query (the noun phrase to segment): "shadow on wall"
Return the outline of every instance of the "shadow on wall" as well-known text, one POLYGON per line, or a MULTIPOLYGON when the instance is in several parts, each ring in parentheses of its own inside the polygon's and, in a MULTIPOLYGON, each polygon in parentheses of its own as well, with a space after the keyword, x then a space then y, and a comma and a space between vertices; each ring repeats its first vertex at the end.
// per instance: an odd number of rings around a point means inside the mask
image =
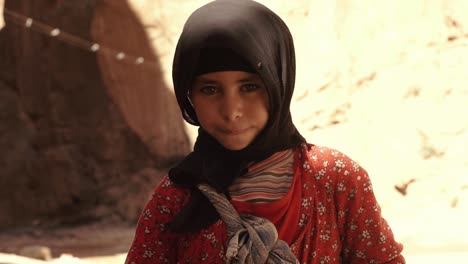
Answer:
MULTIPOLYGON (((54 226, 64 224, 77 224, 104 219, 111 220, 136 220, 149 193, 165 172, 169 165, 188 152, 190 147, 177 106, 161 77, 157 63, 143 69, 116 59, 109 54, 94 53, 69 44, 13 22, 6 17, 6 25, 0 32, 0 161, 0 229, 33 225, 54 226)), ((141 24, 125 1, 43 1, 5 0, 5 9, 55 27, 84 40, 96 39, 101 45, 130 52, 138 52, 154 61, 158 61, 151 49, 141 24)))

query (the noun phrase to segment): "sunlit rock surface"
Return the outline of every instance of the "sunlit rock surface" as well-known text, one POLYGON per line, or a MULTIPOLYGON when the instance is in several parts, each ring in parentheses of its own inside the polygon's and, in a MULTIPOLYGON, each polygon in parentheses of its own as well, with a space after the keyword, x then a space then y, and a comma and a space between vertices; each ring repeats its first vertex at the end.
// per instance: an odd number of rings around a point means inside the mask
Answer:
MULTIPOLYGON (((295 123, 311 143, 337 148, 346 153, 367 169, 373 181, 375 193, 383 208, 384 215, 390 223, 398 239, 406 245, 406 252, 413 254, 438 251, 465 251, 468 247, 468 229, 463 227, 468 220, 468 94, 468 19, 465 13, 468 8, 468 1, 430 1, 426 0, 404 1, 365 0, 353 1, 321 1, 317 0, 279 1, 260 1, 283 17, 294 35, 297 58, 297 80, 292 112, 295 123)), ((194 9, 207 1, 155 1, 133 0, 135 10, 140 13, 155 46, 159 47, 166 78, 170 82, 170 69, 174 47, 185 20, 194 9)), ((192 141, 196 131, 192 129, 192 141)))

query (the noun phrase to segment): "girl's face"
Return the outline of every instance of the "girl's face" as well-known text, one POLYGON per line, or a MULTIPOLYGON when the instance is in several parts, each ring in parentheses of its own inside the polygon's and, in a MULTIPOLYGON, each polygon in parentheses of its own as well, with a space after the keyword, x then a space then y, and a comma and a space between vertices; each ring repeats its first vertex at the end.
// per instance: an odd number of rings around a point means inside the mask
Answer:
POLYGON ((240 71, 224 71, 203 74, 196 77, 191 90, 190 98, 199 121, 203 129, 218 141, 221 145, 230 150, 239 150, 243 149, 253 142, 256 137, 265 127, 268 120, 268 98, 266 89, 260 77, 256 74, 240 71))

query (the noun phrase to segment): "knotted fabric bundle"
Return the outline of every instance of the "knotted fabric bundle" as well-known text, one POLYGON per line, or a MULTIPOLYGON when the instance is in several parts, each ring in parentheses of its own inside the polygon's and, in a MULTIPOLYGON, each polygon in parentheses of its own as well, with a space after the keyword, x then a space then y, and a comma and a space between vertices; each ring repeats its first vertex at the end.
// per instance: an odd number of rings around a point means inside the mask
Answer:
POLYGON ((264 218, 251 215, 239 215, 224 195, 217 192, 211 187, 205 184, 200 184, 196 186, 208 199, 214 206, 221 218, 227 224, 227 231, 228 243, 225 257, 226 263, 245 264, 258 264, 265 263, 269 264, 288 263, 294 264, 299 263, 286 242, 278 239, 278 234, 274 224, 264 218))

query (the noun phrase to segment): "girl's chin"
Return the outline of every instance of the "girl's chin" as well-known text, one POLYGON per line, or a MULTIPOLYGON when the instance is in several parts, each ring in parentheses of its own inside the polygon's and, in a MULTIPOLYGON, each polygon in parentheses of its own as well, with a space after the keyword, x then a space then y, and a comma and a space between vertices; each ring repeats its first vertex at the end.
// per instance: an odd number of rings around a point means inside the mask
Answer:
POLYGON ((219 141, 220 144, 225 148, 232 151, 239 151, 244 149, 249 146, 251 142, 235 142, 223 141, 219 141))
POLYGON ((228 145, 226 144, 222 144, 224 147, 225 148, 232 151, 239 151, 244 149, 249 145, 242 144, 244 145, 234 145, 230 144, 228 145))

